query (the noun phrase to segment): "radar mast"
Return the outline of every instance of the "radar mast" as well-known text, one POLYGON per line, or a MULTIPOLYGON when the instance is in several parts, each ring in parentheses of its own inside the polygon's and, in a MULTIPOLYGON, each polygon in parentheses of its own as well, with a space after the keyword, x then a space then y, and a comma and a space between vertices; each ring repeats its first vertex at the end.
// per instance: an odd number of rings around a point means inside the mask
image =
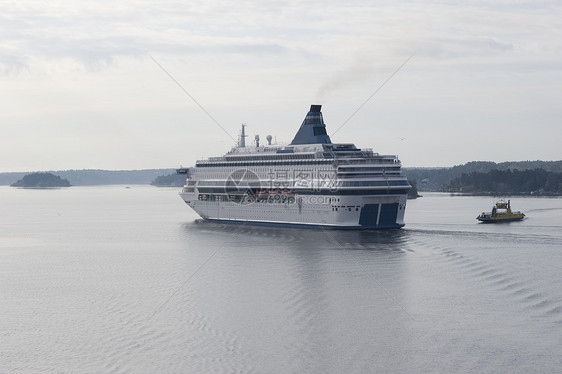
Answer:
POLYGON ((245 138, 248 136, 245 134, 245 130, 246 124, 245 125, 244 123, 240 125, 242 126, 241 132, 239 136, 239 145, 237 145, 241 148, 244 148, 245 146, 245 138))

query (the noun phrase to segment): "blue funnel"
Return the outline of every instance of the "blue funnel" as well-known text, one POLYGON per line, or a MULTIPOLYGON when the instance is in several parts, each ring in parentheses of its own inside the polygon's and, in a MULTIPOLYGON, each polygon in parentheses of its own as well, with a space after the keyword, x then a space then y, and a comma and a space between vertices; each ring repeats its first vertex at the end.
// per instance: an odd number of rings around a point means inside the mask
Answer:
POLYGON ((321 105, 311 105, 310 110, 306 116, 299 130, 290 145, 305 144, 317 144, 322 143, 331 144, 330 138, 327 134, 321 111, 321 105))

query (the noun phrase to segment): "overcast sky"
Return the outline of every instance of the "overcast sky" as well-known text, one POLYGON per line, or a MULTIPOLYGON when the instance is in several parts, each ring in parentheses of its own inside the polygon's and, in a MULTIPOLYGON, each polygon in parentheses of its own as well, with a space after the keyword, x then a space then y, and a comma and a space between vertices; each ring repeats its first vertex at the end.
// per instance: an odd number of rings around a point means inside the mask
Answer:
POLYGON ((103 169, 169 168, 193 165, 196 159, 225 154, 235 143, 153 60, 152 56, 236 139, 241 123, 246 123, 250 137, 272 135, 278 143, 290 142, 312 104, 320 104, 330 135, 410 57, 414 55, 331 140, 335 142, 348 142, 386 154, 398 154, 404 166, 451 166, 474 160, 505 161, 562 159, 562 1, 373 1, 256 1, 143 1, 96 0, 92 1, 22 1, 0 1, 0 172, 98 168, 103 169))

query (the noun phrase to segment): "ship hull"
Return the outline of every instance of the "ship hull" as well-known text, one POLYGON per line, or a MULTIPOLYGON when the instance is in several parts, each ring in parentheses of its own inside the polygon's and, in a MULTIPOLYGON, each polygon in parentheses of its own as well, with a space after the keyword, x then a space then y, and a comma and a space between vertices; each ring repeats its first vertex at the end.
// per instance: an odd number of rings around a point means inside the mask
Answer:
POLYGON ((523 220, 524 217, 517 217, 513 218, 508 218, 492 219, 478 218, 479 221, 483 223, 503 223, 519 221, 523 220))
POLYGON ((404 218, 407 195, 370 196, 351 196, 329 197, 322 195, 315 195, 297 196, 293 203, 281 202, 257 202, 242 204, 229 201, 199 201, 194 194, 186 193, 179 193, 183 200, 203 219, 214 222, 257 225, 325 229, 348 229, 352 230, 371 229, 397 229, 404 226, 404 218))
POLYGON ((282 222, 275 222, 253 221, 214 219, 205 219, 205 221, 222 224, 227 224, 246 225, 268 227, 276 227, 321 230, 367 230, 386 229, 384 230, 393 229, 399 229, 405 226, 404 224, 386 225, 379 226, 375 225, 371 226, 343 226, 335 225, 313 224, 306 224, 282 222))

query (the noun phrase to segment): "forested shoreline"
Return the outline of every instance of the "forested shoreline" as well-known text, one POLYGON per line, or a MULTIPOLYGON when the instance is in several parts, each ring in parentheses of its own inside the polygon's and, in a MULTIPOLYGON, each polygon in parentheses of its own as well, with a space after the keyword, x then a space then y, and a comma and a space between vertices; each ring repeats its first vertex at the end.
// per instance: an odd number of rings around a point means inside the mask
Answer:
MULTIPOLYGON (((441 192, 458 192, 476 194, 519 194, 562 195, 562 161, 526 161, 497 163, 485 161, 475 161, 451 167, 433 168, 413 168, 403 167, 403 172, 413 186, 422 193, 430 191, 441 192)), ((73 186, 124 184, 150 184, 158 186, 166 186, 181 187, 186 175, 176 175, 174 169, 115 170, 88 170, 67 170, 50 172, 68 180, 73 186)), ((0 173, 0 185, 11 185, 30 172, 0 173)))
POLYGON ((532 170, 492 170, 487 173, 473 172, 468 174, 464 174, 452 180, 443 190, 447 192, 458 192, 476 194, 518 194, 541 195, 562 195, 562 173, 556 173, 547 171, 543 169, 536 169, 532 170))
POLYGON ((560 185, 555 184, 559 181, 557 174, 562 174, 562 161, 538 161, 505 162, 499 163, 484 161, 474 161, 448 168, 403 168, 403 172, 409 180, 416 180, 419 191, 448 192, 460 192, 484 194, 509 191, 516 193, 527 193, 562 194, 560 185), (496 172, 511 172, 504 174, 496 172), (518 172, 526 172, 521 174, 518 172))

